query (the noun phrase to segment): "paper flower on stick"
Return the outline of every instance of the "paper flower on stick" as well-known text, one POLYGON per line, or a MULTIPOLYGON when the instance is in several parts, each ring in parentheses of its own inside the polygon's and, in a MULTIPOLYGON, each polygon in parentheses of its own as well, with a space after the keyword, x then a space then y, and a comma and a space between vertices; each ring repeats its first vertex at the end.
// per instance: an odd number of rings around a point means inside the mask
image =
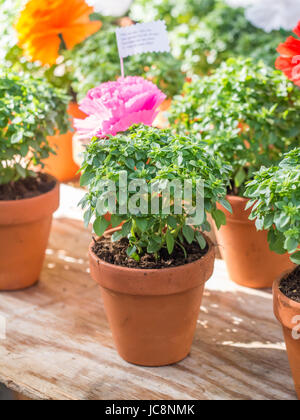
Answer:
MULTIPOLYGON (((280 57, 277 58, 275 65, 278 70, 282 70, 287 77, 297 85, 300 86, 300 40, 292 36, 287 38, 285 43, 280 44, 277 50, 280 54, 280 57)), ((300 38, 300 21, 297 26, 294 30, 294 33, 300 38)))
POLYGON ((101 26, 101 21, 90 21, 89 17, 94 11, 93 7, 88 6, 85 0, 29 0, 21 13, 16 25, 16 29, 18 34, 19 44, 23 49, 26 56, 33 61, 40 61, 43 65, 47 64, 51 65, 55 63, 59 55, 59 50, 62 43, 69 50, 86 38, 99 30, 101 26))
POLYGON ((97 87, 89 91, 86 97, 80 104, 80 109, 89 116, 83 120, 75 120, 75 127, 77 130, 78 138, 82 140, 89 140, 94 137, 104 138, 109 135, 115 135, 119 132, 125 131, 134 124, 143 124, 151 126, 158 113, 158 108, 166 98, 166 95, 161 92, 152 82, 146 80, 141 77, 130 77, 120 78, 116 81, 104 83, 97 87))

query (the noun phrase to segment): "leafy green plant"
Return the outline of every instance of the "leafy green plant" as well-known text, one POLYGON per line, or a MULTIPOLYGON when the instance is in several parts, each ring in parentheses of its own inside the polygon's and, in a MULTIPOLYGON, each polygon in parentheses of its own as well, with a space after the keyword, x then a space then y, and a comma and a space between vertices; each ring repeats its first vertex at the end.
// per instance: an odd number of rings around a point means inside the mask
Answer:
POLYGON ((213 9, 216 0, 150 0, 135 0, 131 6, 130 17, 134 20, 143 22, 164 19, 169 29, 173 28, 180 24, 193 22, 194 24, 198 23, 200 19, 213 9))
POLYGON ((5 184, 34 175, 30 169, 32 165, 38 165, 42 164, 42 160, 48 157, 50 153, 54 152, 49 146, 47 140, 47 136, 51 136, 58 130, 64 134, 69 128, 69 123, 66 110, 70 98, 57 89, 52 87, 47 83, 41 80, 22 76, 24 77, 2 71, 0 74, 0 184, 5 184))
POLYGON ((220 154, 224 162, 228 162, 232 165, 233 171, 231 175, 233 193, 242 196, 245 188, 245 183, 253 178, 254 173, 263 166, 268 167, 279 162, 283 153, 300 144, 300 91, 279 72, 272 69, 261 62, 258 63, 250 59, 230 59, 219 68, 213 75, 202 78, 195 78, 192 83, 188 83, 184 86, 183 95, 174 101, 171 110, 170 122, 175 127, 185 133, 193 134, 199 141, 204 143, 208 151, 220 154))
MULTIPOLYGON (((73 90, 79 93, 79 99, 83 98, 90 89, 104 82, 115 80, 120 74, 120 62, 117 45, 115 32, 117 25, 106 25, 105 27, 69 52, 66 53, 66 61, 71 68, 73 84, 72 82, 73 90)), ((124 60, 125 71, 126 75, 145 77, 157 85, 167 96, 172 97, 176 94, 180 93, 185 79, 184 75, 181 71, 181 63, 168 53, 152 53, 132 56, 124 60)))
MULTIPOLYGON (((226 223, 225 214, 215 206, 218 201, 226 208, 231 211, 229 203, 225 199, 229 168, 216 157, 212 157, 192 138, 175 135, 169 130, 161 130, 141 125, 132 127, 129 131, 108 139, 102 140, 95 138, 87 148, 82 169, 81 185, 88 186, 89 191, 81 202, 82 207, 86 209, 84 217, 86 225, 95 215, 94 232, 101 237, 109 225, 104 216, 107 211, 100 208, 99 203, 103 197, 103 181, 111 180, 117 183, 116 210, 112 216, 112 226, 115 227, 124 222, 122 229, 113 235, 112 240, 117 241, 124 237, 129 238, 128 256, 138 259, 147 252, 157 255, 162 248, 167 248, 171 255, 176 243, 185 251, 185 242, 192 243, 197 241, 202 249, 206 248, 206 241, 200 232, 210 231, 210 226, 207 221, 206 212, 211 213, 218 227, 226 223), (146 209, 142 208, 134 214, 126 204, 123 212, 124 198, 120 192, 119 176, 122 171, 126 171, 129 181, 136 180, 144 180, 145 184, 142 193, 153 199, 153 185, 159 186, 163 191, 166 181, 178 180, 181 184, 186 180, 191 180, 194 187, 192 197, 194 206, 197 193, 196 184, 197 178, 204 181, 204 208, 203 215, 196 226, 196 230, 186 224, 188 213, 182 199, 180 203, 182 214, 176 214, 175 208, 176 194, 173 188, 170 194, 170 212, 165 212, 162 202, 157 214, 152 214, 150 204, 151 200, 146 201, 146 209)), ((125 202, 130 203, 136 193, 129 188, 125 192, 125 202)), ((158 190, 156 196, 163 200, 158 190)))
POLYGON ((183 64, 182 70, 190 76, 193 74, 205 75, 210 73, 215 69, 224 61, 230 58, 240 56, 246 58, 250 57, 256 60, 262 60, 267 64, 273 67, 277 56, 276 50, 279 43, 288 36, 288 32, 282 30, 269 33, 255 27, 246 19, 244 8, 232 8, 225 4, 223 0, 216 0, 214 8, 199 21, 191 21, 181 24, 177 24, 170 33, 170 39, 174 56, 181 60, 183 64))
POLYGON ((262 168, 255 176, 254 180, 247 185, 246 196, 250 198, 247 208, 252 208, 250 219, 256 221, 256 226, 258 230, 269 230, 268 239, 271 250, 283 255, 286 251, 291 254, 291 260, 300 266, 300 147, 285 155, 283 161, 277 166, 272 167, 268 169, 262 168))

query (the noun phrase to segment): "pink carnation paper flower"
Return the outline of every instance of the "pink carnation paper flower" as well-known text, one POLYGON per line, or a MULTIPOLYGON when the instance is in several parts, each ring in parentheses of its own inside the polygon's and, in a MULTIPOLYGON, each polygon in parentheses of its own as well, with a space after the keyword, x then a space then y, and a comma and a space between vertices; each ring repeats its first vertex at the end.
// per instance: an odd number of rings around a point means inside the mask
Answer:
POLYGON ((140 77, 130 77, 120 78, 116 81, 104 83, 97 87, 89 91, 86 97, 80 104, 80 109, 89 116, 83 120, 76 119, 74 123, 80 140, 89 140, 94 137, 104 138, 110 135, 115 135, 119 132, 125 131, 134 124, 143 124, 151 126, 159 111, 158 108, 166 98, 166 95, 161 92, 155 84, 140 77))

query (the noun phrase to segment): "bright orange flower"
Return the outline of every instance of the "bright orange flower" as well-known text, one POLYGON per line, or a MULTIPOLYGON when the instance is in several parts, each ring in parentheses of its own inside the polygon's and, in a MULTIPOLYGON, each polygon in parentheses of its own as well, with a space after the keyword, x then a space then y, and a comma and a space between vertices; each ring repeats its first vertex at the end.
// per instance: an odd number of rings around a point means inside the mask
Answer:
POLYGON ((101 21, 90 21, 89 16, 95 10, 86 4, 85 0, 29 0, 21 14, 16 25, 16 29, 18 33, 19 43, 30 60, 34 61, 38 60, 43 64, 54 64, 59 55, 59 49, 63 38, 66 48, 70 49, 100 29, 101 25, 101 21))
MULTIPOLYGON (((282 70, 287 77, 297 85, 300 86, 300 40, 290 35, 284 43, 280 44, 277 50, 281 55, 277 59, 275 65, 277 69, 282 70)), ((300 21, 294 31, 295 34, 300 37, 300 21)))

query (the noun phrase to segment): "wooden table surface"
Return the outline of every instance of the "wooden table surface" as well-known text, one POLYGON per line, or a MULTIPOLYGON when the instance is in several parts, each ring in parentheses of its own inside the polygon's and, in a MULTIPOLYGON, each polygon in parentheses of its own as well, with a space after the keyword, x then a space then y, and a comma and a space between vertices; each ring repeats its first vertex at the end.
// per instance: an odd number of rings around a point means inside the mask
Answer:
POLYGON ((271 290, 259 291, 240 288, 229 281, 223 261, 217 261, 214 275, 207 285, 191 355, 184 361, 174 366, 159 368, 141 368, 126 363, 117 354, 105 316, 99 290, 89 275, 87 250, 91 235, 79 221, 68 219, 55 219, 44 268, 39 285, 25 291, 10 293, 0 293, 0 315, 6 317, 7 331, 6 339, 0 339, 0 382, 32 399, 65 399, 69 400, 120 399, 192 399, 209 400, 228 399, 232 400, 249 399, 296 399, 280 327, 273 315, 271 290))

